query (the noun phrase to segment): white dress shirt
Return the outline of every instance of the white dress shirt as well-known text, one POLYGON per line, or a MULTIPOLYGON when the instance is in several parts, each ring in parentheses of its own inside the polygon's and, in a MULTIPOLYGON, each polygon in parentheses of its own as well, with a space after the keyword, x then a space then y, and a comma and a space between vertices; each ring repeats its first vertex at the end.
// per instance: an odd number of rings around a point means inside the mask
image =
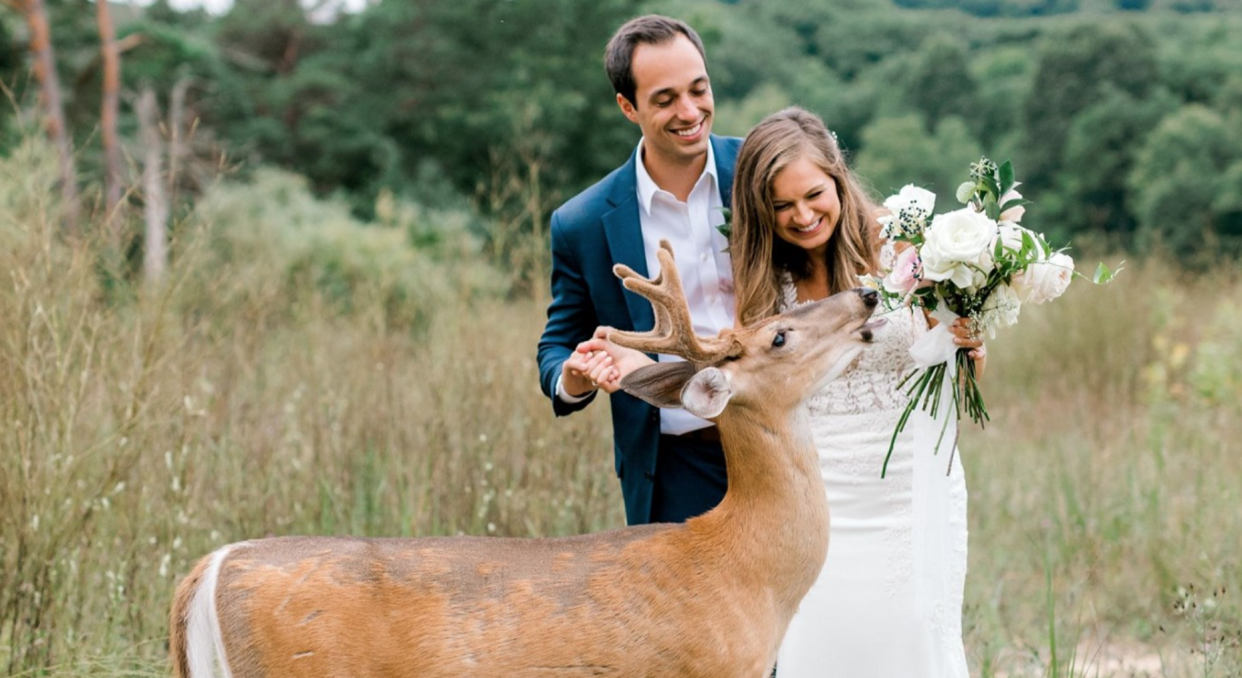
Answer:
MULTIPOLYGON (((713 336, 734 325, 733 277, 730 258, 726 250, 728 243, 717 227, 724 222, 714 151, 709 143, 705 167, 684 203, 657 185, 646 169, 640 140, 636 166, 640 224, 649 277, 654 277, 660 269, 657 254, 660 240, 668 240, 672 246, 695 332, 702 336, 713 336)), ((661 434, 678 435, 709 426, 709 422, 680 409, 661 409, 661 434)), ((586 397, 574 397, 564 392, 558 376, 556 391, 559 398, 568 402, 578 402, 586 397)), ((659 362, 682 360, 676 356, 658 355, 659 362)))
MULTIPOLYGON (((724 222, 714 151, 709 143, 706 165, 685 202, 678 200, 673 194, 658 187, 645 167, 640 140, 637 168, 637 187, 640 206, 639 215, 649 276, 654 277, 660 269, 657 254, 660 240, 668 240, 672 247, 695 332, 702 336, 713 336, 734 325, 733 277, 730 257, 727 252, 728 241, 716 228, 724 222)), ((662 434, 678 435, 709 426, 709 422, 680 409, 660 409, 662 434)), ((676 361, 682 358, 660 354, 660 362, 676 361)))

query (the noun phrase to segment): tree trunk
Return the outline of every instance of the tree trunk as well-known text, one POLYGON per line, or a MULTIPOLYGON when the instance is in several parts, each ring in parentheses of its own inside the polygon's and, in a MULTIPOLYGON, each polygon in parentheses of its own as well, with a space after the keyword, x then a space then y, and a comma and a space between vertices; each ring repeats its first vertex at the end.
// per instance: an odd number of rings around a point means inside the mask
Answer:
POLYGON ((143 191, 145 222, 144 255, 144 278, 149 285, 158 286, 163 280, 167 258, 167 233, 168 207, 162 165, 163 153, 163 141, 159 127, 159 111, 154 91, 148 86, 142 93, 137 104, 137 110, 143 146, 144 165, 143 178, 143 191))
POLYGON ((170 203, 174 207, 177 203, 177 190, 179 179, 179 174, 182 170, 182 163, 187 156, 186 140, 185 103, 187 93, 192 81, 189 77, 183 77, 176 82, 170 96, 169 111, 169 158, 170 166, 168 180, 170 203))
POLYGON ((105 158, 106 227, 113 244, 119 244, 120 239, 119 226, 121 222, 119 210, 123 193, 121 175, 122 161, 117 128, 119 113, 119 96, 121 77, 120 59, 108 0, 96 0, 103 69, 103 81, 101 115, 101 135, 105 158))
POLYGON ((43 0, 23 0, 22 7, 30 32, 30 48, 35 60, 35 74, 40 86, 40 97, 44 112, 46 130, 57 150, 60 168, 64 216, 70 230, 76 230, 78 217, 78 195, 73 154, 66 127, 59 81, 56 69, 46 9, 43 0))

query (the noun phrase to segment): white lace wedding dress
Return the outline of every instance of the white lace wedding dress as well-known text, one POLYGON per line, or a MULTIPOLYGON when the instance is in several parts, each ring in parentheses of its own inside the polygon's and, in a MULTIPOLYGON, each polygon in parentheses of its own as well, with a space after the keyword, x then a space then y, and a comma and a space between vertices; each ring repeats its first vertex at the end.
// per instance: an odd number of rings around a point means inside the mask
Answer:
MULTIPOLYGON (((928 331, 922 312, 903 309, 882 314, 889 322, 877 332, 875 344, 809 402, 810 417, 829 505, 831 526, 827 558, 820 575, 793 618, 778 656, 776 678, 968 678, 961 628, 961 617, 967 553, 966 492, 960 455, 955 455, 948 475, 955 432, 952 421, 938 452, 935 448, 945 420, 938 423, 918 409, 897 441, 885 478, 879 477, 889 442, 906 401, 897 384, 914 368, 908 350, 915 338, 928 331)), ((793 285, 786 283, 784 307, 797 304, 793 285)))

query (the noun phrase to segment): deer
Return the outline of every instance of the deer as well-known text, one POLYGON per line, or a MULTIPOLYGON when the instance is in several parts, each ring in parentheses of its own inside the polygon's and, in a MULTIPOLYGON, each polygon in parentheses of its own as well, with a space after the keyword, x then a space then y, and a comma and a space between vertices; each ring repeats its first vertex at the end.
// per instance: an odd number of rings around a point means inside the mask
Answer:
POLYGON ((803 401, 842 372, 873 338, 876 291, 852 290, 710 338, 695 335, 670 245, 660 242, 658 276, 649 280, 620 263, 613 268, 625 287, 651 301, 656 321, 651 332, 609 331, 608 338, 620 346, 685 358, 641 367, 622 379, 621 388, 659 407, 681 407, 718 425, 728 472, 727 494, 715 509, 680 524, 652 524, 559 538, 445 537, 394 538, 274 537, 229 544, 202 558, 176 588, 170 619, 170 651, 176 677, 195 678, 222 675, 228 678, 354 676, 373 678, 502 677, 506 678, 651 677, 767 677, 790 620, 824 564, 828 547, 829 511, 803 401))

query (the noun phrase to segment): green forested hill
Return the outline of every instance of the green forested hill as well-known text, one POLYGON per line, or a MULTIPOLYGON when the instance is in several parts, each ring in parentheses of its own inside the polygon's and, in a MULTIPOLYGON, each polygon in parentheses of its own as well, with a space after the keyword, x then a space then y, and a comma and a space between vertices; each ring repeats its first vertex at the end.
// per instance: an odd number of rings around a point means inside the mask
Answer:
MULTIPOLYGON (((225 149, 246 168, 271 163, 305 174, 319 193, 343 193, 365 217, 383 190, 427 204, 464 203, 530 232, 551 208, 622 161, 637 140, 636 130, 618 114, 600 62, 610 31, 631 15, 654 10, 689 20, 705 37, 717 99, 719 131, 742 134, 763 115, 794 102, 823 115, 879 194, 912 182, 943 189, 956 183, 965 163, 981 154, 1012 159, 1038 205, 1041 229, 1061 236, 1104 232, 1121 245, 1141 249, 1161 244, 1185 254, 1236 250, 1242 237, 1242 18, 1237 0, 899 0, 787 0, 777 3, 754 0, 461 0, 454 3, 385 1, 328 25, 311 23, 295 0, 240 0, 224 17, 173 11, 162 1, 121 23, 121 37, 134 41, 122 60, 128 90, 151 84, 166 99, 178 81, 188 81, 191 112, 200 118, 199 156, 225 149)), ((91 4, 85 0, 49 0, 71 126, 88 172, 96 152, 99 72, 91 4)), ((32 100, 22 23, 4 9, 0 62, 5 81, 28 106, 32 100)))
POLYGON ((1080 12, 1117 12, 1168 11, 1184 13, 1197 13, 1223 11, 1236 11, 1242 7, 1236 0, 895 0, 898 6, 913 9, 955 9, 978 16, 989 17, 997 16, 1024 17, 1080 12))

